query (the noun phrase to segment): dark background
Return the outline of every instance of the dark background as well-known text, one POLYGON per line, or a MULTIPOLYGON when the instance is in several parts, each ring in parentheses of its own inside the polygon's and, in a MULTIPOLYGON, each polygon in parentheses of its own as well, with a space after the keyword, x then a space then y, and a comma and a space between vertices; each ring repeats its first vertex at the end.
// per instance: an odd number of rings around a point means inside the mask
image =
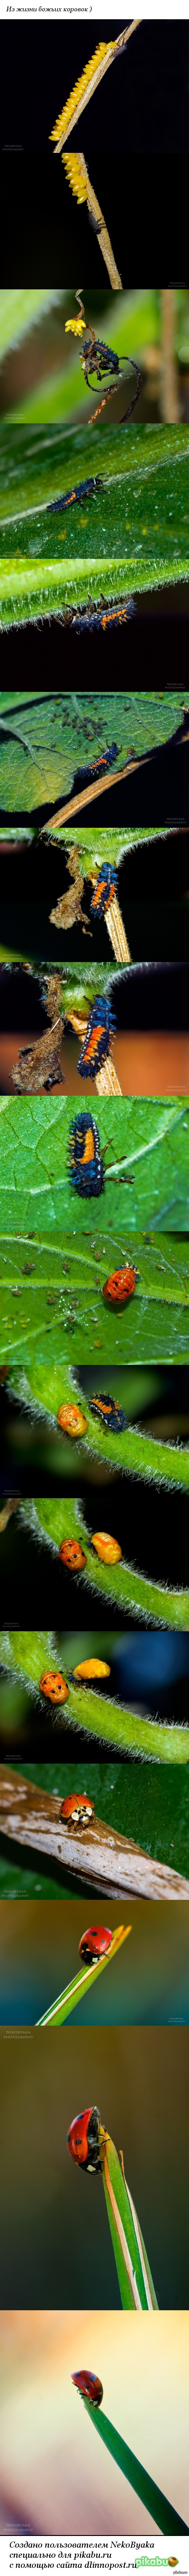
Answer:
MULTIPOLYGON (((150 242, 150 277, 159 278, 160 242, 162 228, 166 244, 166 284, 186 283, 188 161, 187 161, 187 128, 188 128, 188 24, 183 27, 184 81, 174 102, 171 124, 170 90, 164 89, 165 33, 170 43, 178 32, 174 25, 166 30, 161 19, 153 34, 157 36, 160 59, 161 121, 166 139, 163 141, 159 117, 159 93, 154 88, 149 116, 148 84, 146 97, 144 79, 135 118, 136 53, 130 43, 127 58, 123 58, 119 67, 120 92, 122 97, 120 146, 113 118, 113 75, 103 79, 88 110, 86 110, 69 138, 68 149, 82 148, 88 163, 90 179, 107 224, 123 287, 128 284, 128 249, 130 285, 143 284, 144 269, 149 280, 149 242, 150 242), (124 107, 123 59, 127 70, 128 90, 132 80, 132 100, 127 99, 127 115, 124 107), (182 163, 176 140, 177 106, 179 125, 183 127, 182 163), (97 119, 101 111, 102 125, 101 150, 96 152, 97 119), (89 143, 88 124, 91 117, 94 125, 94 150, 89 143), (112 150, 109 133, 108 107, 112 104, 112 150), (151 150, 153 123, 158 137, 151 150), (169 152, 168 174, 164 153, 169 152), (156 149, 155 187, 154 185, 154 153, 156 149)), ((23 145, 14 143, 15 107, 9 110, 10 146, 4 144, 0 171, 1 226, 3 235, 3 285, 17 285, 19 273, 23 287, 34 282, 48 286, 72 286, 78 267, 86 286, 108 287, 106 266, 99 243, 89 219, 86 202, 78 207, 65 176, 61 155, 57 157, 52 144, 48 146, 48 114, 43 149, 33 152, 33 135, 29 155, 23 145)), ((8 25, 4 33, 9 48, 9 84, 15 41, 18 60, 22 43, 22 95, 24 95, 24 47, 27 39, 34 48, 50 38, 51 29, 8 25)), ((72 25, 72 81, 73 82, 73 49, 82 42, 82 65, 93 46, 94 24, 88 34, 72 25)), ((56 110, 66 94, 65 71, 62 70, 59 84, 56 76, 56 110)), ((134 45, 144 44, 145 24, 138 31, 134 45)), ((30 118, 30 88, 27 97, 24 122, 30 118)), ((182 30, 179 29, 179 58, 182 58, 182 30)), ((39 99, 38 82, 35 89, 35 108, 39 99)), ((18 132, 20 131, 20 107, 17 109, 18 132)), ((59 41, 59 27, 56 25, 56 41, 59 41)))
MULTIPOLYGON (((188 109, 189 54, 188 21, 178 19, 142 21, 133 37, 100 84, 89 105, 81 115, 69 141, 69 149, 82 149, 88 161, 95 146, 104 154, 104 140, 111 154, 124 152, 128 141, 136 155, 148 153, 150 140, 151 154, 187 153, 189 137, 188 109)), ((3 112, 1 140, 4 152, 12 145, 19 149, 55 157, 49 134, 73 85, 101 41, 106 43, 116 40, 124 27, 124 20, 96 20, 93 16, 83 25, 68 20, 65 26, 45 23, 29 26, 3 22, 1 29, 1 50, 3 112)))
MULTIPOLYGON (((69 886, 64 849, 52 842, 45 845, 44 869, 45 889, 43 894, 43 845, 36 840, 30 848, 1 842, 2 877, 6 876, 8 892, 0 907, 0 940, 3 945, 24 951, 29 960, 32 956, 48 964, 81 958, 83 962, 105 959, 110 976, 114 960, 104 919, 97 925, 96 919, 92 942, 86 931, 84 943, 80 922, 67 932, 51 923, 49 916, 52 905, 69 886), (31 899, 27 900, 28 879, 31 884, 31 899), (39 871, 42 882, 41 899, 39 899, 39 871), (10 900, 13 877, 16 891, 10 900)), ((138 848, 125 854, 118 877, 119 899, 132 958, 189 959, 189 855, 188 834, 181 839, 179 832, 164 843, 157 839, 156 844, 138 848), (130 880, 134 866, 135 900, 131 897, 130 880), (173 883, 177 891, 172 902, 173 883)), ((7 970, 2 969, 0 988, 1 1003, 6 1014, 8 1005, 9 981, 7 970)), ((127 782, 127 799, 130 793, 131 810, 128 816, 129 823, 136 823, 137 817, 133 810, 134 798, 131 794, 134 784, 127 782)), ((10 976, 11 1010, 14 996, 15 1014, 17 1006, 17 978, 10 976)), ((107 795, 103 799, 106 815, 100 809, 100 824, 113 820, 113 812, 107 816, 107 795)), ((90 883, 82 899, 89 918, 91 891, 90 883)), ((28 979, 24 978, 25 1004, 29 1008, 28 979)), ((166 1021, 168 1026, 168 982, 166 988, 166 1021)), ((152 822, 149 798, 149 810, 143 821, 152 822)), ((132 984, 128 996, 128 1006, 132 1009, 132 984)), ((89 811, 94 823, 98 805, 89 811)), ((155 977, 153 983, 153 1012, 155 1007, 155 977)), ((147 978, 145 984, 145 1008, 147 1012, 147 978)), ((33 1003, 35 992, 37 1005, 37 988, 32 985, 33 1003)), ((165 1006, 162 987, 162 1011, 165 1006)), ((172 976, 170 980, 172 1006, 172 976)))
MULTIPOLYGON (((189 602, 188 584, 183 582, 155 592, 135 596, 133 610, 124 626, 108 626, 107 631, 82 630, 77 635, 73 626, 64 625, 61 619, 49 618, 9 629, 0 629, 0 686, 10 688, 89 687, 109 689, 116 685, 120 688, 184 688, 187 694, 189 683, 189 602)), ((180 752, 179 759, 177 804, 175 805, 177 769, 173 766, 176 755, 173 749, 152 757, 165 763, 165 790, 167 799, 164 811, 148 804, 147 811, 140 810, 139 820, 164 821, 166 813, 182 812, 182 820, 188 821, 189 812, 187 753, 184 760, 184 778, 180 780, 180 752)), ((123 801, 125 788, 117 790, 117 800, 121 799, 115 821, 137 819, 139 807, 124 810, 123 801)), ((113 820, 112 809, 103 795, 102 821, 113 820)), ((127 798, 130 787, 135 799, 136 778, 127 784, 126 792, 127 798)), ((97 821, 97 809, 95 804, 93 821, 97 821)))

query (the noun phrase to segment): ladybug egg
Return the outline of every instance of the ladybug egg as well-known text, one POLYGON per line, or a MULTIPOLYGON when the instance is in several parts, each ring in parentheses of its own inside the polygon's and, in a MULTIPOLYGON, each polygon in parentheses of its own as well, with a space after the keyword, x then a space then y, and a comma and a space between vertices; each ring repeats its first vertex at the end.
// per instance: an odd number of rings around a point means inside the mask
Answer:
POLYGON ((108 1565, 113 1565, 122 1558, 122 1551, 116 1539, 104 1532, 94 1533, 92 1539, 92 1545, 101 1561, 108 1565))
POLYGON ((136 1273, 134 1268, 126 1264, 122 1270, 115 1271, 106 1281, 102 1291, 104 1300, 111 1305, 118 1305, 122 1306, 127 1302, 128 1298, 134 1294, 136 1281, 136 1273))
POLYGON ((62 1702, 66 1700, 69 1695, 68 1687, 64 1678, 60 1672, 47 1671, 42 1675, 40 1682, 40 1689, 45 1696, 55 1702, 59 1701, 62 1702))
POLYGON ((93 2373, 82 2370, 71 2374, 72 2381, 80 2394, 84 2398, 93 2406, 97 2407, 101 2404, 103 2395, 103 2387, 101 2382, 97 2375, 93 2373))
POLYGON ((63 1404, 59 1409, 57 1417, 57 1422, 64 1432, 68 1434, 72 1439, 83 1436, 87 1428, 87 1421, 82 1411, 75 1405, 63 1404))
POLYGON ((70 1540, 64 1540, 59 1549, 59 1557, 64 1565, 73 1572, 82 1569, 86 1563, 86 1557, 80 1545, 74 1538, 70 1540))
POLYGON ((90 1681, 94 1679, 99 1679, 109 1677, 110 1673, 110 1666, 97 1658, 93 1657, 75 1667, 73 1673, 73 1678, 90 1681))

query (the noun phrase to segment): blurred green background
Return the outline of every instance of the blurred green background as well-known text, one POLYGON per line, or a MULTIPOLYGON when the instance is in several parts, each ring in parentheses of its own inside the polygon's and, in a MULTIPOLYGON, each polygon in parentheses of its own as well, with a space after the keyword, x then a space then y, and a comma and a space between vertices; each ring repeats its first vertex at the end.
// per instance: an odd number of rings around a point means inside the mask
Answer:
MULTIPOLYGON (((78 316, 73 289, 14 289, 2 289, 0 299, 0 406, 2 420, 12 419, 36 421, 63 418, 78 420, 90 418, 91 396, 87 394, 81 369, 78 343, 65 334, 65 320, 78 316)), ((125 346, 128 357, 134 355, 142 372, 142 391, 136 413, 136 419, 177 421, 189 418, 189 293, 187 287, 132 289, 114 294, 104 287, 82 289, 87 333, 90 327, 120 354, 125 346)), ((112 419, 121 420, 124 408, 121 386, 120 394, 113 398, 112 419)), ((68 218, 69 202, 66 188, 68 218)))

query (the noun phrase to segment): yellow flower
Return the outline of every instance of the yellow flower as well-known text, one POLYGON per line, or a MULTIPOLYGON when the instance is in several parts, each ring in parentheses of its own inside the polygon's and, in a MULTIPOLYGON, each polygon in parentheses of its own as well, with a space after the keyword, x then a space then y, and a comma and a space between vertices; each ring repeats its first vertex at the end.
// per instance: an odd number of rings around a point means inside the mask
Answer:
POLYGON ((65 333, 68 333, 70 331, 76 336, 83 336, 83 330, 87 328, 82 318, 75 319, 67 320, 65 324, 65 333))

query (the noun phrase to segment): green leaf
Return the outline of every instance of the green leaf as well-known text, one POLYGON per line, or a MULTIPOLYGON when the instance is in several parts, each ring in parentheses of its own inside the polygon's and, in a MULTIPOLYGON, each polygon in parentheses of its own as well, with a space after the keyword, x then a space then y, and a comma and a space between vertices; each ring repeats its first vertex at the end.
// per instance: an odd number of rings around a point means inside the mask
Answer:
POLYGON ((124 2177, 123 2167, 120 2162, 113 2141, 104 2131, 100 2147, 103 2184, 123 2309, 128 2311, 157 2309, 157 2302, 146 2252, 139 2224, 129 2190, 124 2177))
MULTIPOLYGON (((28 332, 41 322, 43 316, 47 316, 52 307, 60 303, 61 297, 61 290, 51 288, 42 290, 38 287, 29 288, 3 289, 0 294, 0 364, 9 349, 17 347, 28 332)), ((3 453, 5 472, 5 488, 8 479, 8 492, 10 488, 9 477, 11 482, 11 456, 9 461, 9 438, 5 431, 5 443, 3 447, 3 453), (6 478, 6 463, 8 468, 8 475, 6 478)), ((1 465, 1 478, 3 475, 3 459, 1 465)))
MULTIPOLYGON (((117 1267, 115 1248, 115 1229, 122 1224, 126 1229, 126 1241, 134 1246, 136 1234, 186 1232, 189 1212, 188 1161, 189 1105, 186 1098, 161 1098, 98 1099, 98 1128, 101 1158, 106 1151, 104 1170, 104 1195, 109 1246, 108 1271, 117 1267), (122 1190, 121 1220, 117 1210, 117 1190, 122 1190)), ((95 1230, 95 1252, 100 1238, 100 1257, 103 1269, 102 1191, 91 1207, 91 1197, 84 1202, 71 1177, 70 1146, 72 1124, 78 1115, 78 1098, 32 1098, 0 1100, 0 1231, 27 1234, 34 1228, 41 1240, 54 1235, 54 1244, 64 1252, 65 1235, 73 1228, 75 1252, 78 1243, 79 1259, 84 1257, 85 1243, 91 1244, 91 1217, 95 1230)), ((82 1111, 90 1113, 89 1095, 83 1092, 82 1111)), ((177 1257, 173 1253, 173 1294, 176 1285, 177 1257)), ((143 1293, 140 1271, 137 1295, 143 1293)), ((123 1259, 128 1257, 125 1243, 123 1259)))
POLYGON ((7 451, 3 440, 0 484, 1 556, 38 556, 45 561, 50 557, 59 563, 63 548, 70 557, 127 557, 133 565, 133 587, 140 570, 139 557, 149 560, 153 577, 154 556, 170 564, 177 556, 183 563, 188 553, 188 469, 189 439, 187 427, 175 428, 143 427, 106 430, 106 446, 102 448, 102 431, 98 426, 90 443, 88 427, 79 433, 54 433, 51 426, 48 439, 43 429, 28 440, 22 429, 19 433, 20 449, 20 481, 14 451, 9 464, 10 430, 7 451), (84 494, 81 502, 69 504, 69 514, 53 511, 53 502, 93 475, 99 471, 103 488, 84 494))
MULTIPOLYGON (((185 703, 181 690, 174 694, 154 692, 128 696, 119 693, 93 694, 92 705, 89 696, 70 693, 56 697, 39 694, 34 699, 32 693, 7 699, 6 692, 0 691, 0 807, 15 814, 16 806, 26 812, 49 801, 52 806, 61 793, 65 799, 72 789, 75 772, 86 767, 90 774, 95 758, 99 760, 106 751, 108 729, 108 747, 116 740, 118 768, 123 767, 131 752, 138 758, 170 740, 183 722, 185 703)), ((18 585, 22 578, 18 566, 18 585)))
POLYGON ((106 2416, 84 2398, 85 2410, 117 2465, 137 2494, 159 2529, 168 2535, 176 2533, 177 2537, 182 2532, 186 2533, 188 2528, 181 2520, 181 2518, 145 2469, 135 2456, 106 2416))
MULTIPOLYGON (((189 1726, 178 1727, 137 1715, 115 1701, 105 1700, 102 1695, 87 1687, 69 1682, 69 1714, 71 1728, 75 1727, 77 1740, 77 1727, 85 1733, 87 1744, 94 1738, 105 1747, 107 1743, 123 1754, 128 1753, 136 1759, 167 1763, 178 1766, 188 1764, 189 1726)), ((43 1670, 50 1669, 61 1670, 55 1636, 52 1631, 22 1631, 12 1628, 10 1632, 3 1629, 0 1633, 0 1655, 2 1668, 20 1679, 21 1686, 25 1683, 26 1693, 35 1697, 39 1694, 39 1714, 41 1709, 40 1694, 40 1681, 43 1670)), ((64 1730, 64 1708, 61 1722, 60 1705, 56 1721, 59 1733, 64 1730)), ((68 1706, 66 1702, 66 1723, 68 1706)))
MULTIPOLYGON (((90 1360, 92 1346, 95 1365, 148 1364, 175 1359, 183 1363, 189 1352, 189 1245, 181 1239, 161 1235, 154 1241, 149 1232, 147 1243, 140 1236, 135 1236, 134 1253, 139 1275, 133 1298, 118 1316, 116 1308, 106 1308, 102 1293, 105 1280, 109 1274, 110 1234, 97 1235, 95 1214, 94 1232, 90 1239, 84 1228, 83 1243, 80 1234, 60 1236, 58 1226, 53 1240, 35 1234, 35 1226, 25 1235, 21 1222, 19 1235, 8 1235, 7 1227, 0 1243, 0 1361, 10 1362, 20 1398, 40 1406, 52 1417, 64 1398, 64 1368, 69 1364, 82 1368, 85 1345, 85 1364, 90 1360)), ((120 1268, 127 1257, 133 1259, 133 1247, 128 1228, 122 1236, 116 1230, 114 1221, 113 1246, 114 1265, 120 1268)), ((8 1222, 8 1201, 6 1197, 6 1210, 8 1222)))
MULTIPOLYGON (((80 1502, 64 1496, 63 1500, 46 1498, 24 1500, 21 1506, 22 1517, 33 1535, 59 1553, 63 1539, 77 1539, 85 1554, 85 1570, 76 1576, 76 1602, 78 1582, 84 1604, 86 1583, 100 1600, 105 1598, 111 1606, 115 1605, 118 1615, 128 1609, 141 1618, 182 1630, 189 1627, 189 1591, 173 1589, 153 1581, 128 1564, 123 1558, 112 1567, 99 1560, 92 1546, 92 1531, 90 1541, 86 1529, 84 1512, 80 1502)), ((116 1507, 112 1504, 112 1538, 116 1537, 116 1507)), ((66 1594, 67 1598, 68 1572, 63 1570, 63 1584, 66 1580, 66 1594)))

